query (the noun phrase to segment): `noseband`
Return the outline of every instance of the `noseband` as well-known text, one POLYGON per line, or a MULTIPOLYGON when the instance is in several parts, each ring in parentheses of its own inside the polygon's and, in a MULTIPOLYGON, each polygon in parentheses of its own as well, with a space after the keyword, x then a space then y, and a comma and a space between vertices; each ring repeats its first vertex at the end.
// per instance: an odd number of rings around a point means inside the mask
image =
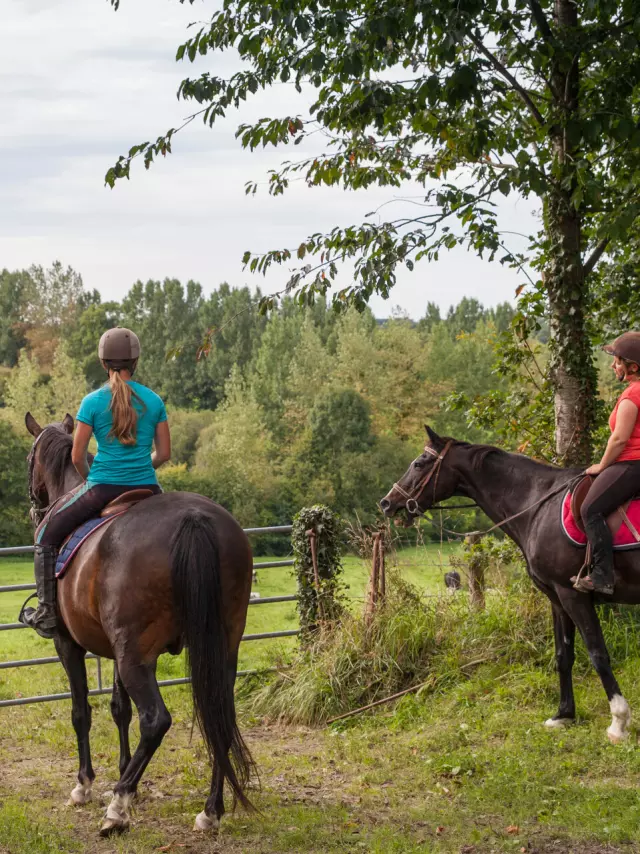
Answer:
POLYGON ((407 513, 411 516, 416 516, 422 514, 418 502, 429 483, 435 474, 435 479, 433 483, 433 493, 435 502, 435 493, 439 474, 443 459, 451 448, 453 441, 449 440, 439 454, 427 444, 423 451, 430 454, 436 458, 433 466, 418 484, 410 493, 406 491, 396 482, 393 488, 397 490, 406 501, 405 506, 407 513))
POLYGON ((36 454, 38 444, 48 428, 44 428, 35 439, 27 458, 28 466, 28 486, 30 505, 30 510, 29 514, 32 521, 37 527, 47 513, 49 506, 42 507, 35 490, 34 481, 34 474, 36 454))

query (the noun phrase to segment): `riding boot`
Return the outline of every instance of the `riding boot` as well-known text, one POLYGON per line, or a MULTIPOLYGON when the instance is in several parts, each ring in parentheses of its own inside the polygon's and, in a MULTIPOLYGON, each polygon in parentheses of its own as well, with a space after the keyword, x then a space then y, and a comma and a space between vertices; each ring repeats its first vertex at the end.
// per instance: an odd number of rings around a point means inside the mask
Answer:
POLYGON ((57 623, 56 610, 56 600, 57 584, 55 573, 57 550, 54 546, 44 546, 35 544, 34 567, 37 597, 39 602, 37 609, 31 608, 23 608, 19 618, 22 623, 34 629, 42 638, 51 639, 55 636, 57 623))
POLYGON ((592 558, 589 578, 594 591, 609 595, 614 592, 614 562, 612 537, 605 518, 601 515, 595 515, 585 520, 585 529, 592 548, 592 558))

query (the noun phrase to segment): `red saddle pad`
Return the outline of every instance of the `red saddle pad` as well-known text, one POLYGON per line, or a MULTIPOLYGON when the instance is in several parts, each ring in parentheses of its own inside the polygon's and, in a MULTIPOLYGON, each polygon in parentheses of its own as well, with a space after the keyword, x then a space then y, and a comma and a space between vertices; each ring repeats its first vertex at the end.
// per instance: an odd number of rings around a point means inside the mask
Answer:
MULTIPOLYGON (((567 492, 562 503, 562 512, 561 521, 564 532, 571 542, 576 546, 585 547, 587 543, 587 537, 576 524, 571 511, 571 493, 567 492)), ((614 549, 619 550, 639 548, 640 546, 624 521, 623 521, 614 537, 614 549)), ((630 504, 626 514, 636 530, 640 531, 640 499, 634 499, 630 504)))

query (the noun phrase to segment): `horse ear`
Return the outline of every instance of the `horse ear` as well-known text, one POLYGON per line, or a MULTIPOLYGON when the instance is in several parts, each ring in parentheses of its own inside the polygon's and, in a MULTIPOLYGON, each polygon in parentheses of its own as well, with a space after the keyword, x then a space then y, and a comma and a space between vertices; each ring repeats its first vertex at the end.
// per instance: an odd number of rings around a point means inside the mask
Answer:
POLYGON ((63 419, 62 424, 67 433, 69 434, 73 433, 74 425, 74 419, 68 412, 63 419))
POLYGON ((429 441, 437 448, 443 445, 443 441, 441 437, 428 425, 424 425, 429 441))
POLYGON ((37 437, 42 431, 42 429, 30 412, 27 412, 25 418, 25 424, 28 431, 32 436, 37 437))

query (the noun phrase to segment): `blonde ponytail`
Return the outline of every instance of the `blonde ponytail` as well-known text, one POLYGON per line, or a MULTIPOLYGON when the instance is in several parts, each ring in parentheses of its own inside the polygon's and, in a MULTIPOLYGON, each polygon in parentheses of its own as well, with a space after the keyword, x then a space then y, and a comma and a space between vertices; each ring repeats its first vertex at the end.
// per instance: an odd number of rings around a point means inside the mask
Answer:
POLYGON ((112 427, 109 434, 124 445, 135 445, 137 440, 137 413, 132 403, 132 391, 130 387, 122 378, 118 370, 112 370, 109 381, 112 397, 110 407, 112 414, 112 427))

